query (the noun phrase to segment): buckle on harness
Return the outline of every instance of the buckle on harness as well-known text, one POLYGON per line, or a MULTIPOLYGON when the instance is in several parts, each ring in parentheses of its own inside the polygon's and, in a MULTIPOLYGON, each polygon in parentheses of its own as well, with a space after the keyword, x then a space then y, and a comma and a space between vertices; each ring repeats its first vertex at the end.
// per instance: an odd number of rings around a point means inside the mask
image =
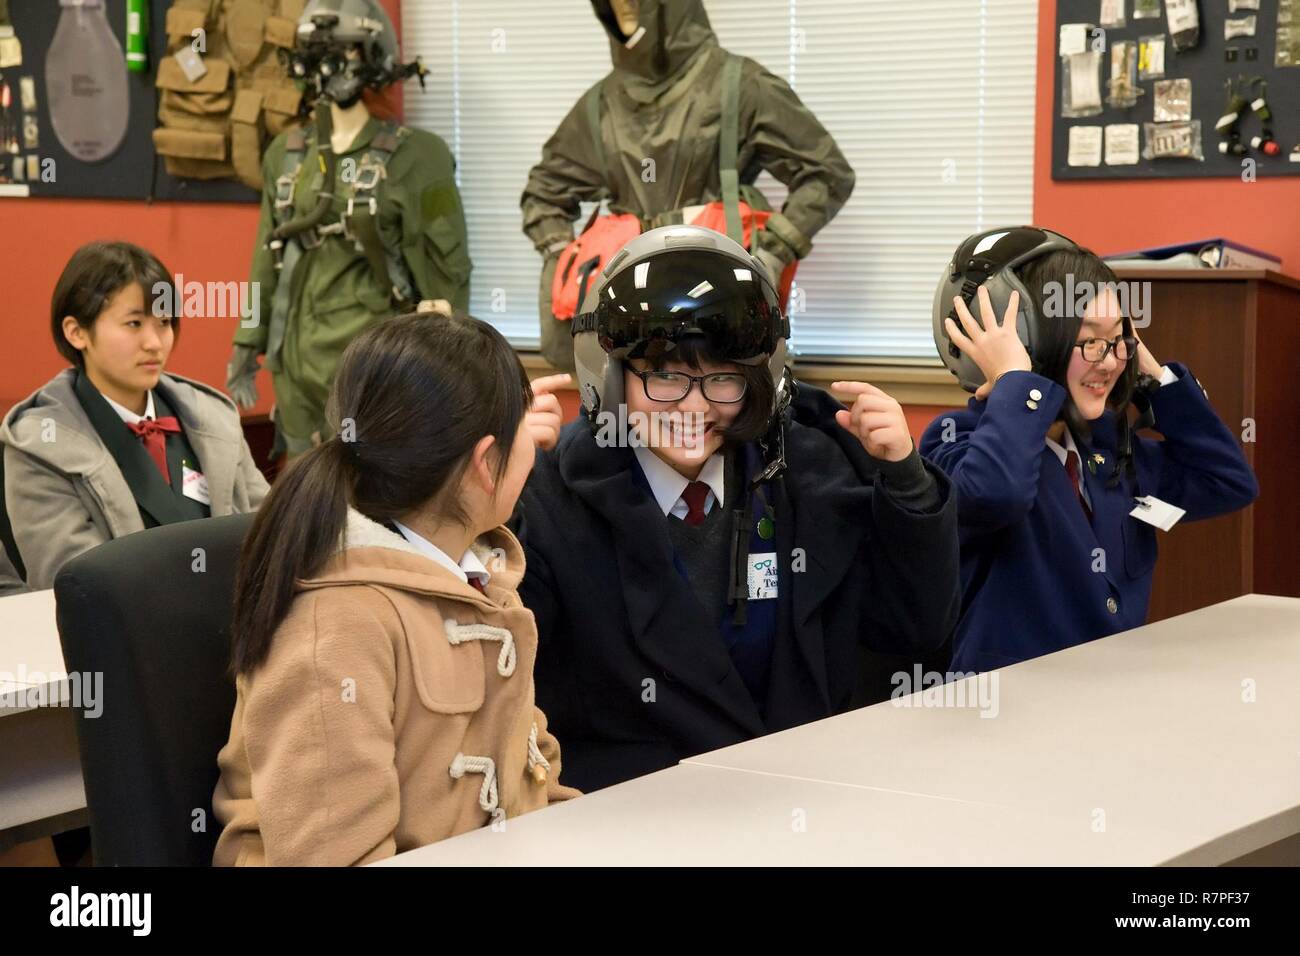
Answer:
POLYGON ((386 176, 386 170, 384 166, 375 164, 366 164, 357 169, 353 186, 356 191, 367 192, 375 189, 380 181, 386 176))
POLYGON ((275 184, 276 194, 274 201, 274 207, 277 212, 291 207, 294 199, 295 179, 294 175, 286 173, 278 177, 275 184))
MULTIPOLYGON (((339 223, 343 235, 347 238, 356 242, 360 242, 359 238, 352 231, 350 221, 355 213, 356 203, 356 197, 349 197, 345 212, 339 223)), ((377 216, 378 206, 376 197, 370 196, 366 201, 368 214, 372 217, 377 216)))

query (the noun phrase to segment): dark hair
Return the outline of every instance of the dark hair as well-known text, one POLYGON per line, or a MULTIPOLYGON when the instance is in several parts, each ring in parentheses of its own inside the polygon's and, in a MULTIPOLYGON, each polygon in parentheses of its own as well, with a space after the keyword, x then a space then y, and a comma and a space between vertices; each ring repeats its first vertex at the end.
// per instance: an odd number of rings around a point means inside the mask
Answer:
MULTIPOLYGON (((1059 250, 1032 261, 1017 271, 1039 317, 1040 340, 1036 345, 1033 361, 1034 371, 1068 388, 1067 373, 1085 315, 1067 295, 1058 299, 1067 306, 1059 316, 1045 306, 1048 294, 1071 288, 1085 288, 1093 291, 1117 285, 1119 281, 1112 269, 1092 251, 1083 248, 1076 250, 1059 250)), ((1131 355, 1107 398, 1107 404, 1114 412, 1119 461, 1109 483, 1113 488, 1122 473, 1132 471, 1132 433, 1127 412, 1137 384, 1138 370, 1136 355, 1131 355)), ((1087 441, 1091 435, 1091 427, 1068 394, 1060 415, 1077 439, 1087 441)), ((1132 317, 1122 314, 1122 335, 1133 335, 1132 317)))
MULTIPOLYGON (((158 258, 146 249, 124 241, 95 241, 82 246, 74 252, 56 283, 51 305, 51 330, 55 345, 61 355, 78 368, 84 368, 84 355, 67 340, 63 330, 63 319, 71 315, 82 328, 89 330, 112 298, 133 282, 138 283, 143 291, 146 311, 152 311, 157 297, 172 295, 174 280, 158 258), (166 286, 166 293, 158 290, 159 282, 166 286)), ((174 341, 180 336, 180 318, 167 310, 171 316, 174 341)))
POLYGON ((775 392, 775 387, 767 360, 757 365, 748 365, 736 362, 732 359, 715 355, 701 336, 686 336, 674 348, 666 351, 653 350, 643 357, 651 370, 660 371, 670 362, 679 362, 696 371, 701 370, 704 364, 735 364, 747 382, 746 391, 741 409, 730 425, 717 430, 727 445, 739 445, 762 439, 769 431, 775 392))
POLYGON ((466 518, 453 491, 475 445, 485 435, 495 436, 497 477, 505 471, 516 432, 533 400, 530 384, 511 346, 495 328, 471 316, 422 313, 383 319, 365 329, 345 350, 333 381, 326 413, 331 428, 341 432, 290 462, 260 507, 242 551, 237 574, 232 634, 234 673, 249 673, 266 659, 275 630, 287 615, 299 580, 316 574, 339 545, 349 505, 376 522, 386 522, 432 500, 446 520, 464 523, 466 518))

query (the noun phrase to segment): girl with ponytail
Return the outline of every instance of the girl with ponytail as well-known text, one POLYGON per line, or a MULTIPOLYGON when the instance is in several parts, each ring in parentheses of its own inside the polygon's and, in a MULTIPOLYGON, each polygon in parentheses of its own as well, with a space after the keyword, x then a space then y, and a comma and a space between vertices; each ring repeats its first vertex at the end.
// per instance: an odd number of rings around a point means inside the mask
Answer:
POLYGON ((364 864, 577 794, 559 783, 559 748, 533 698, 536 625, 515 591, 524 569, 521 546, 505 527, 536 454, 527 416, 533 393, 512 349, 496 329, 471 317, 419 314, 378 321, 348 346, 337 372, 327 411, 335 436, 292 461, 255 518, 241 557, 232 632, 237 701, 213 807, 224 828, 213 859, 219 865, 364 864))

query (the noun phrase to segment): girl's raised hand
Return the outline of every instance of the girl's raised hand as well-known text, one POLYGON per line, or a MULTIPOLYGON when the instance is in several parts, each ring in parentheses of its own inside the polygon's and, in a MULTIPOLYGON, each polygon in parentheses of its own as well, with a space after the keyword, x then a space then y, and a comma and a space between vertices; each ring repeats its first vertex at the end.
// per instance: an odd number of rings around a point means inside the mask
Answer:
POLYGON ((945 327, 952 342, 975 362, 986 378, 975 394, 976 399, 986 398, 1000 374, 1014 370, 1032 370, 1032 362, 1018 335, 1016 317, 1019 301, 1019 292, 1012 292, 1003 321, 998 322, 986 287, 980 286, 977 293, 982 322, 975 320, 961 297, 953 297, 958 320, 945 319, 945 327))
POLYGON ((1138 362, 1139 371, 1159 380, 1163 372, 1163 366, 1154 356, 1142 340, 1136 328, 1133 328, 1133 334, 1137 341, 1136 354, 1138 362))
POLYGON ((552 392, 568 386, 572 380, 568 373, 542 377, 532 381, 533 403, 525 417, 525 425, 529 428, 537 448, 546 451, 553 449, 558 442, 560 431, 563 425, 563 413, 559 400, 552 392))
POLYGON ((833 382, 831 391, 853 395, 851 407, 837 412, 835 417, 838 424, 857 437, 869 455, 875 459, 887 461, 900 461, 908 457, 914 448, 901 405, 886 393, 877 387, 864 382, 833 382))

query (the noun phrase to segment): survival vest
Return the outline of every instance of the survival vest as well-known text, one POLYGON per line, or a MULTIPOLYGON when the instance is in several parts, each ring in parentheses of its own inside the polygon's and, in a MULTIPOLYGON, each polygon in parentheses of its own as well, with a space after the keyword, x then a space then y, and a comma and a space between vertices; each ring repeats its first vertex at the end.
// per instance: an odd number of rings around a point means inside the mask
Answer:
POLYGON ((296 25, 306 0, 175 0, 165 15, 169 54, 160 61, 155 82, 160 94, 158 114, 161 125, 152 133, 156 152, 164 158, 167 172, 173 176, 201 179, 234 178, 260 191, 262 149, 271 138, 298 121, 301 92, 290 78, 279 52, 294 48, 296 25))

